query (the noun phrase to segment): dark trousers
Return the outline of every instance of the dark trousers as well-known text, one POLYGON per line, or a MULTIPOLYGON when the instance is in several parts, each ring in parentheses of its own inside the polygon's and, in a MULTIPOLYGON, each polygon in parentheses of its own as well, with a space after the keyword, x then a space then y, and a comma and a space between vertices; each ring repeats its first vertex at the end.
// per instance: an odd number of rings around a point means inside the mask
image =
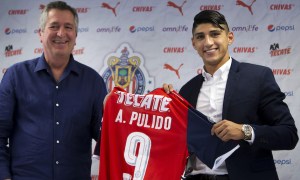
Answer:
POLYGON ((198 174, 196 175, 191 175, 187 177, 186 176, 186 180, 230 180, 228 175, 212 175, 202 174, 198 174))

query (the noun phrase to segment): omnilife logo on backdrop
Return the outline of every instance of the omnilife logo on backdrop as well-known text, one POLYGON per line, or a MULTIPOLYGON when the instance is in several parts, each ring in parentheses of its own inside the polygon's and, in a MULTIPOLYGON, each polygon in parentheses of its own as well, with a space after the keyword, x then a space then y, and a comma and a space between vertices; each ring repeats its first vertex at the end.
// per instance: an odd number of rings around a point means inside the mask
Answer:
POLYGON ((124 89, 129 93, 140 94, 148 93, 154 89, 154 79, 149 76, 148 72, 144 66, 145 61, 141 53, 134 52, 133 48, 127 43, 122 43, 116 50, 116 51, 109 54, 105 57, 104 61, 105 63, 103 67, 100 71, 100 73, 104 80, 106 84, 107 90, 109 93, 116 85, 124 89))

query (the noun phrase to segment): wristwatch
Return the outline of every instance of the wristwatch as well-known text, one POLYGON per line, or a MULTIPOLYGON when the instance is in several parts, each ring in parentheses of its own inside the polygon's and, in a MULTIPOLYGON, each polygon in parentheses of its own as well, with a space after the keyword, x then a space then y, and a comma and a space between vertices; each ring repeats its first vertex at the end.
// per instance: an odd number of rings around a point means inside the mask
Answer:
POLYGON ((242 131, 244 134, 244 140, 251 140, 252 136, 252 127, 251 126, 247 124, 243 124, 242 127, 242 131))

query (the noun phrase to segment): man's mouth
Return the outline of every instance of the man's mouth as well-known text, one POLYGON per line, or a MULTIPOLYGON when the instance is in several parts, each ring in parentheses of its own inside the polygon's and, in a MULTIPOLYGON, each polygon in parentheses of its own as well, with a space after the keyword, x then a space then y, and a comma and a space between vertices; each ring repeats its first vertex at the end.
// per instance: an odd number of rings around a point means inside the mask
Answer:
POLYGON ((214 48, 212 49, 204 50, 205 53, 211 53, 216 51, 217 49, 218 48, 214 48))
POLYGON ((52 41, 56 44, 65 44, 69 41, 56 40, 52 41))

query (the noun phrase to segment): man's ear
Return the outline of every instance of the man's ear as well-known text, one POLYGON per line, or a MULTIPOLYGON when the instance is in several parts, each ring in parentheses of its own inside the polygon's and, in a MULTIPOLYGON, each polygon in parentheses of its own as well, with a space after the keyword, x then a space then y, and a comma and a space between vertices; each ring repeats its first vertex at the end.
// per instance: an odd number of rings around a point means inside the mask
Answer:
POLYGON ((196 49, 193 37, 191 39, 193 48, 196 50, 196 49))
POLYGON ((228 32, 228 44, 231 45, 234 41, 234 36, 233 32, 228 32))
POLYGON ((42 35, 42 31, 39 27, 38 33, 41 44, 42 42, 42 37, 41 39, 42 35))

